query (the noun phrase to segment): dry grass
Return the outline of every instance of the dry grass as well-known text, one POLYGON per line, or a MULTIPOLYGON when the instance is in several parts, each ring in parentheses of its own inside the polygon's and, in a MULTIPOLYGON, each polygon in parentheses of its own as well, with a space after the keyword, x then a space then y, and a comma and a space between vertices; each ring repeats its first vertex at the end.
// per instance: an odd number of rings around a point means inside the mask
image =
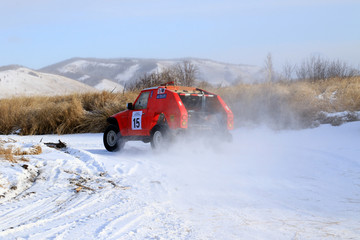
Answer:
POLYGON ((324 112, 360 111, 360 77, 355 77, 344 79, 332 79, 324 81, 310 82, 303 81, 293 82, 268 83, 256 84, 240 84, 234 87, 224 88, 213 90, 219 93, 230 106, 238 120, 237 124, 254 123, 265 123, 277 128, 299 128, 312 126, 319 118, 319 113, 324 112))
POLYGON ((12 152, 12 148, 4 148, 0 147, 0 159, 3 158, 8 161, 12 162, 16 162, 14 158, 14 156, 12 152))
MULTIPOLYGON (((346 79, 332 79, 324 81, 310 82, 305 81, 255 84, 240 84, 236 86, 207 90, 220 94, 229 105, 235 114, 236 125, 251 124, 268 124, 276 128, 295 128, 312 126, 319 118, 320 112, 360 111, 360 76, 346 79)), ((139 92, 116 93, 104 92, 98 93, 76 94, 66 96, 48 97, 23 97, 0 100, 0 134, 6 134, 17 133, 22 135, 41 134, 62 134, 96 132, 101 132, 105 129, 107 117, 125 109, 126 103, 134 101, 139 92)))
POLYGON ((16 132, 22 135, 45 134, 65 134, 72 133, 95 132, 103 131, 106 126, 106 118, 115 113, 125 109, 126 102, 133 102, 138 93, 131 92, 124 94, 116 94, 103 91, 100 93, 75 94, 66 96, 46 97, 22 97, 0 100, 0 134, 10 134, 16 132))
POLYGON ((17 156, 30 155, 38 155, 42 153, 42 149, 40 145, 35 145, 30 148, 25 150, 20 148, 17 148, 13 150, 13 154, 17 156))
POLYGON ((0 159, 4 159, 11 162, 15 163, 19 161, 30 161, 24 156, 29 155, 38 155, 42 153, 42 149, 40 145, 35 145, 29 148, 23 149, 19 147, 14 147, 13 143, 16 141, 12 140, 1 140, 0 138, 0 159))

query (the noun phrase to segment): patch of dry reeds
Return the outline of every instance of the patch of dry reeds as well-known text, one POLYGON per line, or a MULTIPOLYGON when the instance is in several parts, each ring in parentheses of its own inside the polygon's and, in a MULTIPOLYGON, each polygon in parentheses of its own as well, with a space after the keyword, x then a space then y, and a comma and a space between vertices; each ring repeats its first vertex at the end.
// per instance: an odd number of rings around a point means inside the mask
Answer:
POLYGON ((138 93, 130 92, 125 94, 117 93, 104 92, 94 93, 76 94, 64 96, 44 97, 19 97, 8 99, 0 99, 0 134, 6 134, 17 133, 22 135, 45 134, 67 134, 74 133, 97 132, 103 131, 106 126, 106 118, 120 111, 125 109, 126 103, 134 101, 138 93))
POLYGON ((215 92, 221 95, 233 111, 238 125, 249 123, 255 123, 259 124, 264 123, 268 124, 276 128, 300 128, 313 126, 319 118, 319 113, 324 112, 360 111, 360 77, 353 77, 344 79, 338 78, 321 81, 312 82, 304 81, 252 84, 241 84, 231 87, 216 89, 215 92))
MULTIPOLYGON (((321 120, 322 112, 360 111, 360 76, 350 78, 337 78, 314 82, 302 81, 250 84, 239 84, 235 86, 212 89, 206 89, 220 95, 228 104, 234 113, 235 117, 235 124, 238 126, 246 124, 267 124, 275 128, 296 128, 311 127, 326 120, 321 120)), ((6 134, 17 133, 22 135, 41 134, 65 134, 78 133, 101 132, 107 127, 106 119, 110 116, 125 109, 126 102, 134 102, 139 92, 113 93, 104 91, 96 93, 76 94, 64 96, 48 97, 22 97, 0 100, 0 134, 6 134)))

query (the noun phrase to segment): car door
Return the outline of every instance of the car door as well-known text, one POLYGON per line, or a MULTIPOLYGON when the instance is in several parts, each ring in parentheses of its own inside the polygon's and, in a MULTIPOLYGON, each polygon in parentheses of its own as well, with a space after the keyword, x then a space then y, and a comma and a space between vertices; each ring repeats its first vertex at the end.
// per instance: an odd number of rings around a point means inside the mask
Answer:
POLYGON ((148 127, 149 117, 147 113, 148 113, 148 103, 149 99, 150 91, 143 91, 138 98, 134 105, 133 109, 130 113, 129 120, 130 122, 129 135, 139 136, 140 135, 148 135, 148 127))

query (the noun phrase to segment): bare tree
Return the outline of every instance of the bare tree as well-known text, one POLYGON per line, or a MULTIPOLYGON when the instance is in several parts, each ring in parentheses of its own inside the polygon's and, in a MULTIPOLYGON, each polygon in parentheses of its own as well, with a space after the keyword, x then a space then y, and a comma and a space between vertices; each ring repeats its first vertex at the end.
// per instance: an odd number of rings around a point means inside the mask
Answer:
POLYGON ((175 83, 181 85, 186 86, 190 86, 194 85, 198 72, 199 71, 197 66, 196 66, 189 61, 187 60, 186 60, 181 63, 177 64, 174 66, 175 78, 175 83))
POLYGON ((308 72, 305 62, 302 62, 295 70, 297 78, 300 79, 304 80, 307 79, 308 73, 308 72))
POLYGON ((359 75, 359 70, 356 69, 351 67, 345 62, 343 62, 338 59, 337 60, 330 62, 330 63, 327 70, 327 74, 329 78, 334 77, 352 77, 358 75, 359 75))
POLYGON ((266 59, 264 63, 266 65, 264 66, 266 73, 266 78, 268 82, 272 82, 274 79, 274 71, 272 57, 271 53, 268 53, 266 57, 266 59))
POLYGON ((346 63, 339 60, 330 61, 319 56, 313 56, 304 60, 301 64, 296 70, 296 74, 299 79, 314 81, 323 79, 324 80, 331 78, 338 77, 342 78, 355 76, 359 74, 358 70, 351 67, 346 63))
POLYGON ((326 79, 327 75, 327 69, 329 64, 329 60, 323 59, 319 56, 313 56, 309 58, 304 60, 296 71, 296 74, 299 79, 304 79, 312 81, 322 79, 326 79))
POLYGON ((309 78, 313 80, 320 79, 325 79, 328 77, 327 74, 327 70, 329 65, 329 61, 325 59, 320 58, 320 56, 316 57, 311 58, 311 66, 313 69, 313 75, 309 78))
POLYGON ((138 78, 137 80, 130 84, 126 84, 126 90, 136 90, 156 86, 170 82, 174 82, 176 85, 191 86, 195 84, 196 77, 198 72, 198 68, 193 64, 189 61, 183 61, 183 62, 164 69, 160 72, 146 73, 138 78))
POLYGON ((290 62, 286 61, 284 65, 283 64, 282 72, 282 76, 283 80, 288 81, 290 81, 293 77, 293 75, 296 69, 296 65, 291 64, 290 62))
POLYGON ((163 84, 169 82, 175 82, 176 76, 176 70, 174 66, 169 67, 164 69, 162 69, 162 71, 158 73, 159 77, 159 78, 163 84))

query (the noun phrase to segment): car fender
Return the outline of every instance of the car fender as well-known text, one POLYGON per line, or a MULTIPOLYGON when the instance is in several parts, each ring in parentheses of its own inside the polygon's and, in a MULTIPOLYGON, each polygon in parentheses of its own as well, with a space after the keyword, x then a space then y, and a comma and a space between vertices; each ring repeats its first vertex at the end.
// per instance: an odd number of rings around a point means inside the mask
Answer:
POLYGON ((164 113, 155 113, 151 123, 150 130, 156 125, 166 125, 167 123, 167 121, 164 113))
POLYGON ((119 129, 122 136, 127 136, 128 132, 127 130, 129 126, 128 126, 130 123, 131 122, 126 120, 128 120, 129 110, 125 110, 125 111, 120 112, 109 117, 107 121, 112 124, 113 124, 117 125, 119 129))
POLYGON ((107 118, 107 122, 110 124, 112 124, 119 127, 119 125, 117 119, 115 117, 111 116, 112 117, 107 118))

